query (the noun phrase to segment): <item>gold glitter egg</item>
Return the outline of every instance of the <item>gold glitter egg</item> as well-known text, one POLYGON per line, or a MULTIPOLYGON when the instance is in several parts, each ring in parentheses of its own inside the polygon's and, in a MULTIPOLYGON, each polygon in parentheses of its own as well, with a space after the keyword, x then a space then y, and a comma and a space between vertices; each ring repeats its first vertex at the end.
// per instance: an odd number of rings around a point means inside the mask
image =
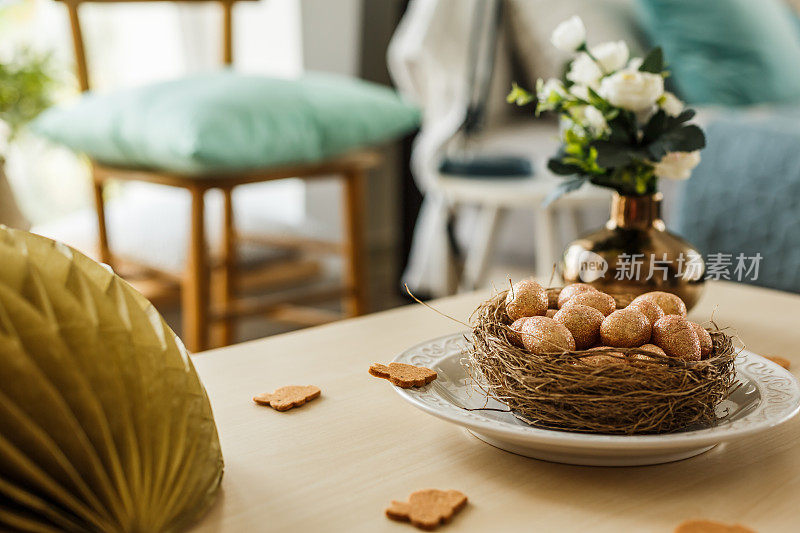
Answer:
POLYGON ((604 319, 603 314, 595 308, 579 304, 573 304, 560 310, 554 315, 553 320, 562 324, 571 332, 575 342, 576 349, 584 349, 595 345, 599 341, 600 335, 600 326, 604 319))
POLYGON ((531 352, 537 354, 559 353, 565 351, 571 351, 575 350, 575 342, 573 337, 569 330, 563 325, 552 319, 536 316, 525 320, 522 326, 522 341, 526 349, 531 352))
POLYGON ((505 300, 506 310, 509 317, 512 321, 523 317, 540 316, 544 316, 548 308, 548 297, 544 288, 538 283, 531 279, 527 279, 514 284, 508 292, 505 300))
POLYGON ((597 289, 590 285, 582 283, 573 283, 563 288, 559 293, 557 302, 559 309, 565 305, 570 299, 579 294, 586 292, 597 291, 597 289))
POLYGON ((696 361, 701 359, 701 352, 700 343, 698 337, 690 323, 684 317, 677 315, 667 315, 655 322, 653 329, 653 342, 658 346, 663 349, 667 356, 690 361, 696 361))
POLYGON ((622 309, 613 312, 604 319, 600 328, 602 342, 607 345, 617 347, 625 347, 630 348, 640 346, 645 343, 650 339, 652 328, 646 316, 640 311, 636 309, 622 309))
POLYGON ((597 309, 605 316, 607 316, 614 312, 616 308, 616 304, 613 297, 605 293, 595 290, 593 291, 587 291, 576 295, 569 300, 565 305, 565 307, 571 305, 585 305, 597 309))
POLYGON ((512 344, 521 348, 524 348, 521 335, 523 323, 530 317, 523 317, 516 320, 509 326, 510 331, 509 334, 509 338, 512 344))
POLYGON ((626 309, 637 309, 645 315, 652 326, 656 321, 665 315, 664 311, 653 300, 647 299, 643 299, 639 300, 635 300, 628 305, 626 309))
POLYGON ((713 341, 708 331, 700 325, 693 322, 689 322, 698 338, 700 344, 701 354, 701 358, 707 358, 713 351, 713 341))
POLYGON ((640 350, 646 351, 662 356, 666 356, 666 352, 658 346, 654 344, 646 344, 639 347, 640 350))
POLYGON ((615 351, 607 351, 609 350, 613 350, 613 347, 607 346, 598 346, 587 351, 603 351, 604 353, 588 356, 581 357, 579 360, 580 363, 589 366, 596 367, 600 367, 612 364, 618 364, 626 361, 623 353, 615 351))
POLYGON ((634 299, 631 303, 632 304, 642 300, 650 300, 661 308, 665 315, 673 315, 686 316, 687 310, 685 303, 677 296, 671 293, 660 291, 653 291, 644 294, 634 299))

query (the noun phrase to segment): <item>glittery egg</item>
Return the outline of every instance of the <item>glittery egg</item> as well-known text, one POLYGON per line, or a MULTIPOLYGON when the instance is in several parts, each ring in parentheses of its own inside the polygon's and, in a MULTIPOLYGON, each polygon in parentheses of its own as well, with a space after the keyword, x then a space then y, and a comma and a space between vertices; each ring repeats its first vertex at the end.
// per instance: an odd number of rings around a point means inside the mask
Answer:
POLYGON ((509 326, 509 339, 511 343, 520 348, 524 348, 521 335, 522 329, 525 322, 529 317, 523 317, 516 320, 509 326))
POLYGON ((596 345, 600 337, 600 326, 604 318, 603 314, 595 308, 579 304, 574 304, 565 307, 557 312, 553 318, 556 322, 561 323, 571 332, 575 342, 576 349, 585 349, 590 347, 596 345))
POLYGON ((647 299, 643 299, 639 300, 635 300, 625 308, 630 309, 637 309, 645 315, 652 326, 656 321, 665 315, 664 311, 653 300, 647 299))
POLYGON ((548 307, 548 299, 546 291, 540 284, 533 280, 528 279, 515 283, 508 292, 505 301, 506 311, 511 320, 516 320, 523 317, 540 316, 544 316, 548 307))
POLYGON ((563 288, 560 292, 558 298, 558 308, 563 307, 570 299, 579 294, 592 291, 597 291, 597 289, 590 285, 582 283, 574 283, 563 288))
POLYGON ((673 315, 686 316, 687 310, 685 303, 677 296, 671 293, 660 291, 652 291, 644 294, 634 299, 631 304, 643 300, 649 300, 656 304, 661 308, 665 315, 673 315))
POLYGON ((574 296, 564 306, 575 305, 585 305, 597 309, 605 316, 607 316, 614 312, 616 308, 616 304, 613 297, 605 293, 596 290, 592 291, 587 291, 574 296))
POLYGON ((658 355, 663 356, 667 356, 663 349, 656 345, 652 344, 646 344, 639 347, 640 350, 645 351, 651 352, 658 355))
POLYGON ((653 327, 653 340, 656 345, 663 349, 667 356, 690 361, 696 361, 701 359, 701 352, 700 343, 698 337, 690 323, 684 317, 677 315, 667 315, 656 322, 653 327))
POLYGON ((698 324, 693 322, 689 322, 698 338, 700 344, 701 354, 701 358, 707 358, 714 351, 712 338, 707 330, 698 324))
POLYGON ((600 328, 602 342, 607 345, 617 347, 638 347, 649 340, 652 331, 651 326, 647 318, 642 312, 635 309, 621 309, 610 314, 603 321, 600 328))
POLYGON ((604 353, 588 356, 580 357, 579 363, 589 366, 598 367, 625 362, 625 357, 623 353, 609 350, 613 350, 613 347, 605 346, 598 346, 587 351, 603 351, 604 353))
POLYGON ((559 353, 565 351, 571 351, 575 350, 575 342, 571 333, 564 325, 559 323, 554 320, 542 316, 540 317, 531 317, 523 322, 522 329, 522 341, 526 349, 531 352, 536 354, 559 353))

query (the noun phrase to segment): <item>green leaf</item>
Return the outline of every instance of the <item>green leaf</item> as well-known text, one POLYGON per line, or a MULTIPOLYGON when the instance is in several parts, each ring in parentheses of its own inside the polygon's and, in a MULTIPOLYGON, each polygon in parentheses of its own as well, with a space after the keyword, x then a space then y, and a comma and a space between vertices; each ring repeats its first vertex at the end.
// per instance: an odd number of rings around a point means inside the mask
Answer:
POLYGON ((643 142, 647 144, 655 140, 668 129, 668 118, 665 111, 660 109, 653 115, 643 129, 643 142))
POLYGON ((555 158, 550 158, 547 165, 549 170, 555 174, 560 175, 574 175, 579 173, 583 170, 578 166, 573 164, 565 163, 560 159, 555 158))
POLYGON ((653 161, 660 161, 668 152, 689 152, 701 149, 705 146, 705 137, 703 132, 697 125, 685 125, 666 132, 647 146, 647 151, 653 161))
POLYGON ((705 147, 706 143, 704 132, 697 125, 688 125, 680 128, 681 136, 678 141, 675 151, 688 152, 699 150, 705 147))
POLYGON ((548 194, 542 203, 542 207, 546 207, 553 202, 565 194, 578 189, 587 181, 587 177, 578 177, 561 183, 548 194))
POLYGON ((618 144, 610 141, 600 140, 592 143, 592 147, 597 150, 597 163, 600 167, 609 168, 621 167, 631 163, 634 159, 630 145, 618 144))
POLYGON ((663 50, 659 47, 654 47, 644 59, 638 71, 659 74, 664 70, 664 61, 663 50))
POLYGON ((696 112, 691 109, 684 109, 679 115, 675 117, 675 120, 680 123, 684 123, 689 121, 695 116, 696 112))
POLYGON ((604 111, 612 106, 603 98, 591 87, 587 87, 588 91, 589 99, 589 104, 597 108, 601 111, 604 111))
POLYGON ((512 88, 506 99, 508 103, 515 103, 519 106, 523 106, 528 104, 532 102, 535 98, 533 94, 526 90, 522 88, 514 82, 512 84, 512 88))

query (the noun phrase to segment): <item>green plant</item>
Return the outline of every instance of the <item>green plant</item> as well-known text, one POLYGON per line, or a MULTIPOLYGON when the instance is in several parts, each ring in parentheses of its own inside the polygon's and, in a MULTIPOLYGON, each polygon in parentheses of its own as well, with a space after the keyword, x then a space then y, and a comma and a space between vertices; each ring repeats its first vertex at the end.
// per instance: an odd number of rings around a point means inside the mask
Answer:
POLYGON ((22 128, 44 110, 51 105, 51 96, 54 84, 54 80, 50 73, 51 69, 49 56, 34 53, 28 49, 18 51, 10 61, 0 61, 0 120, 7 125, 10 140, 17 136, 22 128))

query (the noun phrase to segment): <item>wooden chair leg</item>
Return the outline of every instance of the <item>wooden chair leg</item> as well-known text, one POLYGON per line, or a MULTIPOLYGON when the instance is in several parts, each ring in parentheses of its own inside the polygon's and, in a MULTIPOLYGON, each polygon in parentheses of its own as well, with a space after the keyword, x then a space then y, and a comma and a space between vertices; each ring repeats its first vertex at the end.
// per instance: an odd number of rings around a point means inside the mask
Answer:
POLYGON ((204 213, 204 197, 205 189, 201 187, 190 188, 191 198, 190 231, 186 273, 183 281, 182 298, 183 340, 190 352, 198 352, 207 348, 208 336, 209 293, 208 288, 208 259, 205 240, 204 213))
MULTIPOLYGON (((221 275, 219 279, 220 285, 219 289, 221 308, 225 311, 229 311, 234 300, 236 291, 237 239, 234 222, 234 214, 232 194, 232 188, 227 188, 223 191, 223 224, 221 257, 222 263, 221 275)), ((235 320, 226 316, 219 325, 219 342, 222 347, 234 343, 235 320)))
POLYGON ((365 178, 365 169, 355 168, 343 175, 343 185, 344 191, 343 202, 344 228, 344 283, 349 291, 343 300, 344 310, 347 316, 358 316, 367 312, 367 288, 368 284, 364 242, 365 208, 364 196, 365 178))
POLYGON ((96 180, 93 184, 96 215, 97 219, 98 235, 98 258, 100 262, 108 264, 113 267, 111 254, 108 239, 106 217, 104 199, 104 195, 105 181, 96 180))

